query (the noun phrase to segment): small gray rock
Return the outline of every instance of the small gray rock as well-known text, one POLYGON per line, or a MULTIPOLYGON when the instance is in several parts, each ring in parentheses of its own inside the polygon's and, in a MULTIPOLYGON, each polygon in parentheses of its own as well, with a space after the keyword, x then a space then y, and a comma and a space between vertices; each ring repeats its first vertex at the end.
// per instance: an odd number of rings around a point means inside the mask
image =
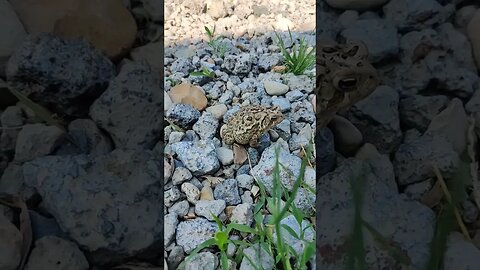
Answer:
POLYGON ((240 55, 226 55, 222 67, 229 71, 230 72, 235 75, 242 75, 247 74, 251 71, 251 67, 253 63, 251 57, 251 55, 247 53, 243 53, 240 55))
MULTIPOLYGON (((281 227, 281 236, 283 240, 287 245, 291 247, 299 254, 303 254, 306 243, 304 242, 313 242, 315 237, 315 232, 310 223, 306 220, 302 220, 300 225, 293 215, 288 215, 280 221, 281 227), (303 233, 303 239, 298 239, 294 236, 289 233, 283 226, 287 226, 290 228, 299 236, 303 233)), ((277 239, 277 233, 273 233, 273 239, 277 239)))
POLYGON ((444 110, 447 106, 449 101, 448 97, 444 96, 428 96, 414 95, 400 100, 399 107, 400 118, 402 125, 406 128, 414 128, 422 132, 426 130, 431 121, 440 111, 444 110))
POLYGON ((220 147, 216 149, 217 156, 220 161, 223 164, 221 165, 227 166, 233 164, 234 158, 234 154, 232 150, 228 148, 224 147, 220 147))
POLYGON ((214 221, 212 214, 216 217, 219 217, 220 215, 224 210, 226 206, 226 204, 224 200, 214 200, 210 201, 206 200, 199 200, 195 205, 195 213, 200 216, 204 217, 211 221, 214 221))
POLYGON ((175 237, 175 234, 177 226, 179 222, 177 218, 177 215, 173 213, 164 216, 164 242, 165 246, 167 246, 172 242, 175 237))
POLYGON ((172 187, 172 188, 165 191, 164 194, 164 203, 166 207, 170 207, 177 201, 182 198, 182 194, 180 190, 175 186, 172 187))
POLYGON ((209 140, 202 140, 194 142, 184 142, 184 141, 172 144, 172 148, 177 155, 179 160, 184 164, 186 168, 190 170, 194 176, 199 176, 209 174, 217 171, 220 167, 220 165, 215 148, 215 146, 213 142, 209 140))
POLYGON ((251 190, 252 186, 253 186, 254 180, 253 176, 252 176, 248 174, 237 174, 236 179, 237 182, 239 187, 247 190, 251 190))
POLYGON ((179 217, 183 217, 187 215, 188 211, 190 206, 187 200, 181 200, 183 201, 179 201, 169 207, 169 213, 174 213, 179 217))
POLYGON ((190 180, 192 177, 192 176, 191 172, 187 169, 183 167, 177 167, 174 172, 172 177, 172 181, 174 185, 179 185, 186 181, 190 180))
POLYGON ((85 109, 108 86, 109 82, 115 75, 115 67, 112 63, 103 53, 96 49, 83 38, 63 39, 49 33, 41 33, 34 35, 29 35, 9 59, 6 70, 7 80, 15 85, 15 88, 35 102, 48 106, 53 106, 54 110, 74 116, 82 117, 86 115, 85 109))
POLYGON ((212 269, 217 269, 218 264, 219 264, 217 256, 210 252, 206 251, 207 252, 201 252, 192 257, 191 259, 186 262, 185 266, 185 270, 197 270, 201 269, 203 270, 212 269))
POLYGON ((258 266, 265 270, 272 270, 274 266, 274 260, 268 252, 261 246, 259 244, 255 244, 255 245, 247 248, 243 250, 244 256, 240 266, 240 270, 253 270, 258 268, 258 266), (255 263, 255 265, 251 265, 250 261, 255 263))
POLYGON ((277 98, 272 98, 272 100, 271 102, 273 106, 277 106, 280 107, 280 108, 283 113, 287 112, 291 109, 291 105, 288 99, 286 98, 281 97, 277 98))
POLYGON ((234 179, 227 179, 222 182, 216 185, 214 191, 214 195, 215 199, 219 200, 223 200, 225 201, 227 205, 237 205, 241 203, 241 200, 239 192, 238 187, 237 181, 234 179))
POLYGON ((28 124, 23 127, 19 133, 15 147, 15 160, 21 162, 32 160, 38 157, 44 156, 49 154, 63 142, 64 138, 64 132, 59 128, 55 126, 46 126, 43 124, 28 124))
POLYGON ((219 123, 212 113, 208 112, 204 112, 193 126, 193 130, 200 136, 200 138, 204 140, 213 138, 216 134, 219 123))
POLYGON ((185 253, 189 254, 199 245, 205 241, 213 238, 215 233, 217 232, 218 228, 215 222, 211 222, 206 219, 202 218, 195 218, 197 219, 188 220, 180 222, 177 227, 176 242, 179 245, 184 249, 185 253))
POLYGON ((199 200, 200 196, 200 189, 196 186, 191 183, 187 182, 181 185, 181 189, 183 193, 185 193, 187 199, 190 203, 195 204, 199 200))
POLYGON ((297 90, 294 90, 290 91, 285 95, 287 99, 291 102, 298 101, 304 98, 305 96, 301 91, 297 90))
POLYGON ((151 67, 144 63, 127 62, 122 67, 120 72, 117 77, 110 82, 107 90, 91 105, 89 113, 91 117, 99 127, 107 131, 112 137, 116 148, 151 149, 158 141, 161 137, 161 132, 164 120, 162 116, 163 108, 163 92, 160 87, 161 78, 158 72, 155 72, 151 67))
POLYGON ((74 242, 54 236, 45 236, 35 242, 35 246, 32 251, 29 257, 28 262, 25 266, 25 270, 46 269, 58 269, 61 265, 61 268, 66 269, 85 270, 89 269, 89 264, 85 256, 74 242))
POLYGON ((263 54, 259 56, 258 64, 259 70, 266 72, 271 71, 272 68, 277 65, 280 64, 281 60, 281 57, 277 54, 273 54, 271 55, 267 54, 263 54))
POLYGON ((251 225, 253 221, 253 213, 254 205, 250 203, 243 203, 238 205, 233 209, 232 214, 230 219, 232 223, 240 224, 248 226, 252 226, 251 225))
POLYGON ((178 103, 172 105, 166 113, 166 118, 182 128, 187 129, 197 122, 201 115, 199 111, 189 104, 178 103))
POLYGON ((279 156, 278 160, 282 165, 280 168, 280 180, 287 190, 291 190, 293 187, 293 185, 297 178, 300 170, 301 160, 299 157, 289 153, 289 151, 282 147, 280 143, 276 142, 266 149, 264 151, 258 164, 254 168, 253 166, 252 175, 256 175, 261 182, 265 185, 266 191, 270 193, 273 187, 273 176, 272 172, 275 166, 276 157, 275 153, 275 149, 279 149, 279 156), (292 176, 286 171, 288 170, 294 175, 292 176))

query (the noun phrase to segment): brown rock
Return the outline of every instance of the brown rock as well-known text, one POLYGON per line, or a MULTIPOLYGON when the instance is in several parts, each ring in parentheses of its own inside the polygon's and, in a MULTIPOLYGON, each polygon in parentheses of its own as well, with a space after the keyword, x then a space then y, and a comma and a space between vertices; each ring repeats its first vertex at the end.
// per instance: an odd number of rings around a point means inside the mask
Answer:
POLYGON ((178 103, 189 104, 198 110, 201 111, 206 108, 208 102, 206 97, 204 93, 200 87, 193 85, 189 83, 183 83, 173 87, 169 92, 169 96, 174 103, 178 103))
POLYGON ((135 40, 137 31, 137 25, 132 15, 124 6, 121 0, 104 0, 100 1, 88 0, 83 0, 74 11, 56 21, 54 27, 54 34, 63 37, 84 37, 89 41, 97 48, 101 50, 110 58, 117 58, 122 56, 129 51, 135 40))
POLYGON ((234 159, 234 164, 242 164, 248 159, 248 155, 247 151, 244 147, 240 145, 235 144, 233 145, 234 159))
POLYGON ((101 1, 87 0, 12 0, 11 3, 16 12, 23 23, 28 33, 33 34, 41 32, 53 33, 63 38, 83 37, 90 42, 97 48, 105 52, 108 57, 113 58, 120 57, 130 49, 136 37, 137 28, 136 23, 133 17, 123 4, 122 0, 105 0, 101 1))
POLYGON ((480 9, 477 9, 477 10, 470 21, 467 27, 467 34, 469 38, 471 43, 474 56, 476 61, 477 68, 480 72, 480 18, 480 9))
POLYGON ((334 134, 336 148, 338 152, 345 156, 350 156, 362 145, 363 139, 362 133, 349 121, 347 119, 337 115, 332 119, 329 126, 334 134))
POLYGON ((35 34, 42 32, 52 33, 54 25, 56 21, 78 7, 79 0, 9 0, 10 3, 19 17, 28 33, 35 34))

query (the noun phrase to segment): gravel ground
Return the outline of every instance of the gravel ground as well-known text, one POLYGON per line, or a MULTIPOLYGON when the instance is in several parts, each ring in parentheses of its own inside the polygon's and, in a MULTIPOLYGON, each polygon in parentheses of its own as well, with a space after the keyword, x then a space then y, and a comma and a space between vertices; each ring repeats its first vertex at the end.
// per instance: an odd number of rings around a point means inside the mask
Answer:
MULTIPOLYGON (((274 30, 291 46, 288 29, 292 32, 293 41, 303 37, 311 48, 315 46, 314 1, 238 1, 215 5, 210 2, 179 3, 175 1, 166 4, 165 63, 166 118, 182 129, 180 131, 172 125, 165 127, 165 214, 167 218, 165 229, 165 248, 168 265, 173 269, 204 241, 213 237, 218 228, 211 214, 218 216, 226 225, 231 223, 253 226, 255 205, 258 201, 258 183, 253 179, 257 177, 266 187, 268 192, 272 192, 272 173, 275 157, 275 147, 280 146, 280 161, 297 176, 300 169, 302 150, 313 138, 315 131, 315 117, 312 99, 314 95, 315 71, 313 66, 303 74, 274 72, 283 65, 283 59, 274 30), (261 137, 257 147, 226 144, 220 136, 220 130, 240 109, 249 105, 259 105, 263 108, 277 106, 285 118, 261 137), (212 30, 215 26, 215 36, 223 36, 217 43, 225 48, 225 53, 210 47, 204 26, 212 30), (215 76, 195 76, 200 70, 207 70, 215 76), (300 15, 296 10, 307 10, 300 15)), ((315 193, 301 187, 293 204, 306 214, 300 227, 291 214, 281 221, 299 232, 313 220, 315 200, 315 193)), ((213 269, 220 266, 220 253, 204 250, 185 263, 185 269, 213 269)), ((247 259, 259 253, 252 247, 242 251, 231 243, 228 250, 230 269, 254 269, 247 259), (244 258, 236 262, 232 259, 239 254, 244 258)), ((303 240, 287 237, 283 240, 294 246, 298 246, 297 252, 303 252, 302 241, 314 241, 315 232, 310 229, 303 240)), ((304 181, 311 189, 315 188, 315 167, 308 166, 304 181)), ((272 255, 264 251, 260 259, 265 270, 274 268, 272 255)), ((282 173, 281 180, 288 188, 292 189, 292 178, 282 173)), ((253 235, 230 235, 240 241, 250 241, 253 235)))

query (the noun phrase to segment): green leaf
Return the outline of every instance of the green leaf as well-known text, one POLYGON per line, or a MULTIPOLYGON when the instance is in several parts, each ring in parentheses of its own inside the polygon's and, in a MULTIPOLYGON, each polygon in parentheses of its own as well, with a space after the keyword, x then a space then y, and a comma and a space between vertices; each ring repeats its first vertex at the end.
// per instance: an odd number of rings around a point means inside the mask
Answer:
POLYGON ((297 239, 301 239, 300 238, 297 234, 292 228, 285 224, 281 224, 281 228, 282 227, 291 235, 297 239))
POLYGON ((226 253, 222 251, 221 254, 221 264, 222 270, 226 270, 230 269, 228 267, 228 258, 226 253))
POLYGON ((231 223, 227 225, 227 231, 230 227, 231 228, 241 232, 247 233, 256 234, 256 230, 248 226, 241 224, 231 223))
POLYGON ((217 245, 221 251, 225 251, 228 243, 228 234, 222 231, 219 231, 215 233, 215 240, 217 245))

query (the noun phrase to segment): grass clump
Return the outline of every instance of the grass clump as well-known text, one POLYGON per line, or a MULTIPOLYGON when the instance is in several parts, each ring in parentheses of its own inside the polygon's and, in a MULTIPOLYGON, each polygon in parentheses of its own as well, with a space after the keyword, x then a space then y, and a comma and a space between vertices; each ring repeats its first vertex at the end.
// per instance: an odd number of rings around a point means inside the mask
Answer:
MULTIPOLYGON (((314 48, 309 49, 304 37, 300 38, 299 43, 294 45, 290 53, 287 49, 284 41, 276 31, 275 33, 278 39, 278 46, 279 46, 284 59, 284 63, 286 67, 286 72, 290 72, 296 75, 302 75, 306 70, 310 69, 314 65, 316 61, 316 57, 314 48)), ((289 32, 290 41, 293 42, 292 34, 289 28, 288 32, 289 32)))
POLYGON ((227 270, 229 266, 228 261, 230 259, 239 265, 244 257, 248 260, 253 267, 259 270, 263 269, 259 261, 254 261, 242 251, 250 247, 261 248, 274 259, 274 269, 289 270, 297 269, 302 270, 312 269, 311 265, 315 252, 315 239, 307 239, 306 234, 307 230, 313 229, 313 225, 304 226, 304 220, 308 216, 295 206, 294 200, 299 188, 305 185, 304 178, 306 167, 311 157, 313 147, 309 144, 303 158, 299 174, 290 193, 285 188, 280 180, 280 167, 285 168, 279 161, 279 149, 277 149, 273 176, 273 187, 271 192, 268 196, 266 189, 262 182, 255 178, 259 188, 258 196, 253 211, 253 226, 248 226, 235 223, 224 225, 218 217, 214 217, 218 227, 214 237, 202 243, 180 264, 179 269, 189 260, 205 248, 214 248, 220 253, 221 270, 227 270), (283 233, 287 233, 302 242, 304 247, 300 255, 284 240, 283 233), (297 232, 281 222, 289 215, 293 216, 301 229, 297 232), (226 252, 228 244, 234 244, 237 248, 235 256, 229 257, 226 252), (244 240, 231 240, 233 234, 242 234, 244 240))

